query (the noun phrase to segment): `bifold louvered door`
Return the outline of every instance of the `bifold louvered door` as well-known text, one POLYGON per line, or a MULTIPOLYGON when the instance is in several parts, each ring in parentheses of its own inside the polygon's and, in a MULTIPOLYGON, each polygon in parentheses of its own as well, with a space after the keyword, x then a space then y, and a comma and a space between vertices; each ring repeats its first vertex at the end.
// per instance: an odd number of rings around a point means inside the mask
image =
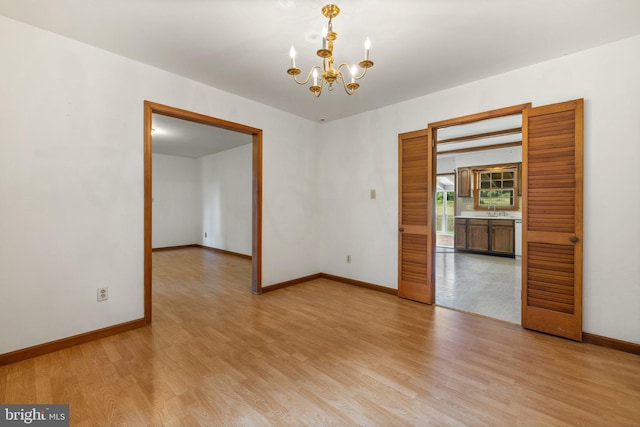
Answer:
POLYGON ((582 341, 582 248, 583 170, 583 99, 552 105, 525 109, 523 113, 523 207, 522 308, 522 327, 582 341))
POLYGON ((401 297, 431 304, 435 301, 435 288, 433 284, 433 252, 434 244, 430 226, 433 220, 432 207, 434 179, 435 181, 433 151, 428 129, 399 135, 399 260, 398 295, 401 297))

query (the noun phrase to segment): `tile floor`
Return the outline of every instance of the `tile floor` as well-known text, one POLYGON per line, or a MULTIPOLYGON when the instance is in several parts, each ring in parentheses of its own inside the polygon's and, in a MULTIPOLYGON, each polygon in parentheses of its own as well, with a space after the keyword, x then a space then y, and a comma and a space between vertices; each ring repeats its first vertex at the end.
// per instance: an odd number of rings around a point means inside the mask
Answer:
POLYGON ((482 315, 518 324, 521 322, 521 258, 508 258, 459 252, 455 253, 451 248, 436 247, 436 304, 482 315))

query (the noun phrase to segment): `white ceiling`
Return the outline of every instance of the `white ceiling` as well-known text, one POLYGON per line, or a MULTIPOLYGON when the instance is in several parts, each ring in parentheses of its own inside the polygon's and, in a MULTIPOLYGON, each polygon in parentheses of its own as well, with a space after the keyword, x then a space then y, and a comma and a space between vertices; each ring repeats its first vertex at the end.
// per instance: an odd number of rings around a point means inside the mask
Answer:
POLYGON ((334 50, 337 63, 359 61, 363 55, 362 43, 367 35, 372 39, 371 58, 375 63, 354 96, 348 96, 341 90, 326 92, 317 100, 306 87, 298 87, 285 72, 290 65, 288 52, 292 43, 298 51, 297 65, 306 70, 319 62, 315 52, 319 47, 318 34, 326 21, 319 11, 326 2, 314 0, 0 0, 0 14, 104 49, 313 120, 332 120, 366 111, 607 43, 640 34, 640 0, 336 0, 342 11, 334 20, 334 29, 339 35, 334 50))
POLYGON ((241 133, 157 114, 152 114, 152 151, 156 154, 194 158, 199 158, 211 154, 230 149, 243 145, 252 143, 252 135, 241 133))
MULTIPOLYGON (((483 120, 461 125, 452 126, 438 129, 437 134, 438 141, 454 138, 477 135, 485 133, 511 129, 521 128, 522 124, 522 114, 513 114, 513 115, 483 120)), ((455 153, 447 153, 453 150, 476 148, 508 143, 518 142, 522 142, 522 132, 517 132, 510 134, 493 136, 447 143, 437 146, 437 151, 439 159, 458 155, 455 153)))

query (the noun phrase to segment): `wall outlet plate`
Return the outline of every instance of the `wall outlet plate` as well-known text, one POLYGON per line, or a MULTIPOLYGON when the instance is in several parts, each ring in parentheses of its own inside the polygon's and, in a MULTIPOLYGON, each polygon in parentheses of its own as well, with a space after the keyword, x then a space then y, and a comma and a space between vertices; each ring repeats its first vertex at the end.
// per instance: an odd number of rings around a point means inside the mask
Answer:
POLYGON ((97 288, 97 302, 109 300, 108 299, 108 287, 97 288))

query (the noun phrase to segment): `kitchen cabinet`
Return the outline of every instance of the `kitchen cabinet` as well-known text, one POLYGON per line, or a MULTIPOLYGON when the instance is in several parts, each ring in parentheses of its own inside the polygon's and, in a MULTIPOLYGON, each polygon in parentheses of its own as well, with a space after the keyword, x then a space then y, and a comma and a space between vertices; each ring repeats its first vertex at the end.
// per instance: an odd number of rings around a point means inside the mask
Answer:
POLYGON ((515 256, 515 237, 514 220, 500 219, 455 218, 455 225, 454 247, 458 250, 496 255, 515 256))
POLYGON ((457 189, 458 197, 471 197, 471 168, 466 167, 464 168, 458 168, 458 172, 457 189))
POLYGON ((454 241, 454 247, 457 249, 467 249, 467 220, 463 218, 455 218, 454 241))
POLYGON ((514 241, 515 237, 514 228, 514 221, 510 220, 491 220, 491 251, 495 253, 514 255, 514 241))
POLYGON ((489 225, 490 220, 484 219, 467 219, 467 249, 475 251, 486 252, 490 250, 489 241, 490 228, 489 225))

